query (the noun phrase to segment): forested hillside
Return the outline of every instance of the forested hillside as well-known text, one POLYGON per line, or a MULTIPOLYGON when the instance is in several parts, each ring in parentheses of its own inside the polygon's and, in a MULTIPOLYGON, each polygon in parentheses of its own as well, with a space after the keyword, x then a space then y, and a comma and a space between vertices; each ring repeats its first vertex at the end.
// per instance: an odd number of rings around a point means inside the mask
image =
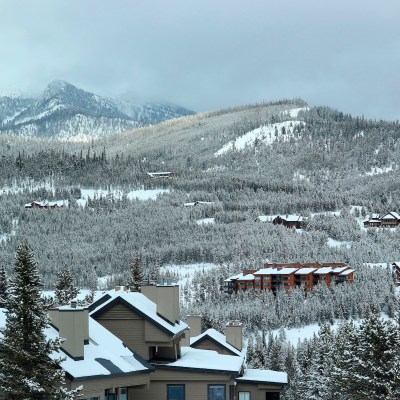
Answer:
POLYGON ((232 262, 242 266, 255 265, 259 267, 265 258, 275 261, 345 261, 355 265, 365 262, 389 262, 400 258, 398 246, 398 231, 362 230, 361 218, 370 212, 400 211, 399 150, 400 124, 396 122, 370 121, 322 107, 308 109, 302 100, 294 100, 249 106, 180 118, 149 127, 93 141, 89 144, 65 143, 54 140, 0 136, 0 180, 3 191, 0 200, 1 260, 8 266, 21 239, 28 238, 34 249, 49 286, 53 285, 56 269, 65 264, 76 270, 81 285, 86 285, 97 276, 125 272, 134 250, 142 252, 144 267, 159 260, 160 264, 209 261, 217 263, 232 262), (306 217, 318 212, 320 216, 309 219, 303 234, 267 223, 256 222, 259 215, 298 214, 306 217), (48 210, 24 209, 24 204, 34 200, 69 199, 70 209, 48 210), (154 201, 128 200, 125 194, 136 188, 163 188, 169 190, 154 201), (84 209, 76 203, 83 188, 108 189, 110 194, 105 198, 92 198, 84 209), (263 131, 239 149, 234 147, 222 153, 217 152, 232 140, 238 146, 240 137, 261 127, 263 131), (146 172, 173 171, 174 179, 152 178, 146 172), (327 238, 351 242, 350 246, 330 246, 327 238), (184 202, 209 201, 203 206, 183 207, 184 202), (341 211, 340 216, 323 215, 328 211, 341 211), (203 218, 212 218, 212 224, 201 224, 203 218), (116 189, 123 195, 115 196, 116 189))

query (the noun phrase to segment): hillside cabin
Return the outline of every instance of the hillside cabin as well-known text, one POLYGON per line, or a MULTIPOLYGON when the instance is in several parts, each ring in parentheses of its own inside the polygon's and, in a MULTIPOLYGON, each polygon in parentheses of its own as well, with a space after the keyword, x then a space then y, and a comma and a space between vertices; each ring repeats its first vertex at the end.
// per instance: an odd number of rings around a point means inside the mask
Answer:
POLYGON ((394 212, 388 212, 388 213, 381 217, 377 214, 371 214, 370 218, 362 223, 365 225, 363 226, 368 227, 383 227, 394 228, 400 225, 400 216, 398 213, 394 212))
POLYGON ((46 201, 33 201, 24 205, 25 208, 28 209, 40 208, 45 209, 67 208, 69 207, 69 200, 62 200, 50 201, 44 200, 46 201))
POLYGON ((296 215, 279 215, 275 217, 274 217, 272 221, 273 225, 282 225, 288 228, 297 229, 301 229, 303 224, 303 217, 296 215))
POLYGON ((174 172, 169 171, 167 172, 147 172, 147 175, 151 177, 152 178, 173 178, 175 176, 174 172))

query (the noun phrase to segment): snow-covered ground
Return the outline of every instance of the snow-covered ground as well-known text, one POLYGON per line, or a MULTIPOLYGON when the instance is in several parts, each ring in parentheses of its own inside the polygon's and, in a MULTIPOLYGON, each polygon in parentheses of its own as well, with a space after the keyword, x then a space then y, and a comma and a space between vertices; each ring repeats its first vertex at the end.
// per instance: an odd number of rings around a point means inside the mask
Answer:
POLYGON ((214 218, 204 218, 202 219, 196 220, 196 221, 198 225, 202 225, 206 224, 204 225, 214 224, 214 218))
MULTIPOLYGON (((84 189, 81 189, 81 199, 77 200, 78 204, 84 207, 88 199, 100 198, 109 197, 113 197, 116 199, 120 199, 124 196, 125 192, 119 189, 99 189, 88 188, 84 189)), ((171 191, 168 189, 143 189, 143 188, 127 192, 126 196, 128 200, 133 200, 135 199, 144 201, 151 200, 156 200, 158 196, 163 193, 168 193, 171 191)))
POLYGON ((290 117, 295 118, 297 117, 300 111, 306 111, 310 109, 307 107, 301 107, 299 108, 294 108, 290 110, 282 112, 283 115, 288 114, 290 117))
POLYGON ((381 168, 379 167, 372 167, 370 171, 366 173, 365 174, 365 175, 370 176, 391 172, 398 169, 398 167, 396 164, 392 163, 389 166, 381 168))
POLYGON ((168 272, 172 275, 178 277, 178 282, 173 282, 178 284, 182 287, 188 282, 190 283, 196 274, 201 274, 208 270, 215 268, 219 265, 211 263, 193 263, 195 264, 175 265, 167 265, 161 268, 161 274, 168 272))
POLYGON ((278 140, 284 141, 288 141, 294 137, 294 129, 299 126, 304 127, 305 123, 301 121, 286 121, 278 123, 265 125, 255 129, 229 142, 214 154, 215 156, 219 156, 233 150, 242 150, 246 148, 246 146, 253 146, 256 140, 268 145, 278 140))
POLYGON ((348 249, 350 249, 352 245, 352 242, 350 241, 342 241, 336 240, 332 238, 328 238, 328 239, 327 243, 329 247, 339 247, 344 246, 348 249))

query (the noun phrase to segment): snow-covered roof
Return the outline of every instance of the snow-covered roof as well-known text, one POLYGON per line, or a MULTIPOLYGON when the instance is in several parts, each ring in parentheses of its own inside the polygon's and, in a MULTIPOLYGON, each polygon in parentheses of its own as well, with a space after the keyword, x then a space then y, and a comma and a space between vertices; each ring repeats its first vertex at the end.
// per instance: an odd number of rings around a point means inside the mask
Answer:
POLYGON ((173 325, 158 315, 156 304, 141 293, 135 292, 128 292, 111 290, 111 291, 106 292, 105 296, 94 303, 90 309, 90 315, 100 314, 104 308, 106 309, 119 301, 152 322, 163 330, 173 335, 183 332, 188 326, 182 321, 173 325))
POLYGON ((349 269, 339 274, 341 276, 345 276, 350 274, 354 272, 354 271, 353 269, 349 269))
POLYGON ((340 273, 346 270, 349 267, 337 267, 333 269, 332 272, 335 273, 340 273))
POLYGON ((280 215, 281 218, 289 222, 293 222, 302 221, 303 219, 303 217, 302 216, 294 215, 280 215))
POLYGON ((190 370, 210 371, 221 372, 227 372, 235 374, 238 374, 242 367, 244 360, 243 356, 222 355, 215 351, 211 350, 196 349, 189 347, 181 347, 181 358, 175 361, 170 362, 153 360, 152 364, 157 366, 157 368, 163 367, 168 368, 174 368, 179 369, 186 368, 190 370))
POLYGON ((322 267, 324 268, 320 268, 315 271, 314 274, 328 274, 332 272, 333 271, 332 267, 322 267))
POLYGON ((270 383, 280 384, 284 385, 288 384, 288 378, 287 373, 283 372, 273 371, 269 370, 251 369, 245 369, 243 376, 236 378, 237 383, 244 382, 270 383))
POLYGON ((280 269, 274 268, 267 268, 261 269, 258 271, 253 274, 255 275, 283 275, 290 274, 298 270, 298 268, 291 268, 287 267, 285 268, 280 269))
POLYGON ((238 273, 240 274, 234 275, 224 280, 224 282, 229 282, 235 279, 239 279, 243 277, 243 273, 238 273))
POLYGON ((233 346, 228 343, 227 343, 225 335, 212 328, 210 328, 201 334, 192 338, 190 338, 190 345, 192 346, 199 342, 206 339, 210 339, 210 340, 218 343, 222 346, 226 348, 226 349, 239 356, 243 356, 242 352, 237 349, 233 346))
POLYGON ((390 212, 388 213, 381 218, 382 219, 394 219, 398 220, 400 219, 400 215, 398 213, 394 212, 390 212))
POLYGON ((312 273, 318 269, 316 268, 302 268, 300 269, 295 272, 295 275, 304 275, 312 273))
MULTIPOLYGON (((60 364, 64 371, 73 379, 80 379, 89 377, 93 377, 142 373, 153 371, 155 369, 130 350, 115 336, 100 324, 93 319, 89 317, 89 344, 84 345, 84 360, 75 360, 61 350, 58 352, 54 352, 49 356, 53 359, 65 358, 60 364)), ((52 326, 45 329, 45 334, 48 339, 56 339, 59 335, 58 330, 52 326)), ((5 309, 0 309, 0 328, 4 327, 6 322, 5 309)))
POLYGON ((240 281, 244 280, 247 281, 254 280, 254 275, 252 274, 248 274, 244 276, 238 278, 238 280, 242 280, 240 281))

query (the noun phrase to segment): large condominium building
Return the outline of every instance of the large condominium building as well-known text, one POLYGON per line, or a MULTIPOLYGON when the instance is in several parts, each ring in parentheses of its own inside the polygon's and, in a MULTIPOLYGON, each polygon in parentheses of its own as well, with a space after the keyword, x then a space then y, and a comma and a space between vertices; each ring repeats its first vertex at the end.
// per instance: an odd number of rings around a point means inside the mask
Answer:
POLYGON ((281 288, 288 289, 296 287, 300 287, 309 290, 319 283, 325 283, 328 287, 334 285, 346 282, 351 283, 354 281, 354 270, 344 263, 287 263, 283 264, 275 263, 266 263, 262 269, 258 270, 245 270, 241 273, 227 278, 224 286, 225 292, 230 294, 242 290, 270 290, 274 292, 281 288))

